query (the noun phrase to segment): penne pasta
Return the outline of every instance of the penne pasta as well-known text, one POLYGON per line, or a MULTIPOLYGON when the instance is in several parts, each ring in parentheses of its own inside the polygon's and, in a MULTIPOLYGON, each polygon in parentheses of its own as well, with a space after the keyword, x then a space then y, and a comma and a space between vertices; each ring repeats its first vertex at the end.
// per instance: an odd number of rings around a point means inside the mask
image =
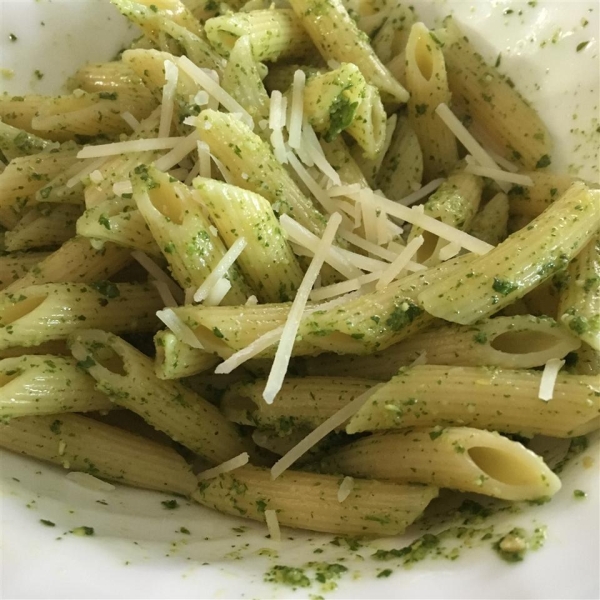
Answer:
POLYGON ((155 359, 155 374, 160 379, 177 379, 194 375, 208 370, 220 362, 218 357, 201 349, 193 348, 182 342, 172 333, 168 330, 158 331, 154 338, 156 354, 155 359))
POLYGON ((446 429, 415 430, 368 436, 341 448, 319 462, 320 468, 327 472, 339 472, 357 477, 369 477, 403 483, 412 482, 477 493, 507 500, 534 500, 553 496, 561 487, 560 481, 541 458, 517 442, 512 441, 496 433, 464 427, 451 427, 446 429))

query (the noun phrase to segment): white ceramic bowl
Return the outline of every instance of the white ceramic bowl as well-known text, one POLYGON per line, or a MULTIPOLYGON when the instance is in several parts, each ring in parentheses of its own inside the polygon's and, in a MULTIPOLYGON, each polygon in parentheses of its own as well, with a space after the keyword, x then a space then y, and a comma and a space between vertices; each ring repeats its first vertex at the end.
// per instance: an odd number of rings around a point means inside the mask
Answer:
MULTIPOLYGON (((281 544, 268 541, 264 527, 240 519, 228 518, 179 499, 180 508, 169 512, 162 507, 160 494, 119 487, 112 492, 94 492, 69 481, 62 470, 7 453, 0 454, 2 546, 1 589, 5 598, 304 598, 322 595, 333 598, 598 598, 600 594, 598 442, 593 443, 584 455, 594 459, 591 468, 583 468, 580 458, 563 473, 563 488, 550 504, 524 508, 519 514, 503 513, 492 519, 498 532, 519 525, 531 532, 536 527, 548 527, 545 547, 527 555, 523 563, 507 564, 500 560, 485 541, 462 551, 459 560, 425 560, 408 569, 370 559, 375 549, 401 547, 420 534, 415 530, 399 539, 373 541, 355 552, 330 543, 331 537, 284 529, 281 544), (264 581, 264 574, 275 564, 300 566, 312 561, 343 561, 348 570, 337 583, 337 589, 325 590, 320 583, 296 591, 264 581), (82 538, 67 532, 81 525, 93 526, 96 535, 82 538), (573 490, 584 489, 588 498, 576 501, 573 490), (385 567, 394 570, 388 578, 375 577, 385 567), (55 522, 55 528, 41 525, 40 518, 55 522), (187 528, 191 535, 181 534, 181 527, 187 528)), ((413 3, 427 25, 452 11, 485 56, 493 60, 501 52, 503 69, 541 113, 556 139, 554 168, 574 172, 593 181, 598 181, 598 129, 599 68, 598 55, 598 3, 594 1, 535 2, 449 0, 413 3), (589 41, 584 50, 577 52, 578 44, 589 41)), ((59 93, 63 80, 86 60, 108 60, 135 35, 106 0, 0 0, 0 67, 16 71, 11 79, 0 73, 0 90, 12 93, 59 93)))

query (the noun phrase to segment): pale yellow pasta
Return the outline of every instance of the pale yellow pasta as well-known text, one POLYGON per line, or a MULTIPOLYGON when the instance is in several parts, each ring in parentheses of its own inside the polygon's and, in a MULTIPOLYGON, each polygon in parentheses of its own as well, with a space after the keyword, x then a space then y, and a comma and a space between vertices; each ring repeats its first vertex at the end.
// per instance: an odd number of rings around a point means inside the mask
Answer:
POLYGON ((40 262, 49 256, 51 252, 28 252, 22 253, 6 254, 0 257, 0 289, 4 289, 10 284, 23 276, 40 262))
MULTIPOLYGON (((457 171, 448 177, 437 190, 424 204, 424 213, 431 217, 460 230, 468 229, 479 207, 483 185, 483 181, 480 177, 461 171, 457 171)), ((449 243, 436 235, 417 226, 413 226, 408 237, 409 241, 420 235, 424 237, 424 243, 418 250, 416 254, 416 261, 430 265, 440 261, 439 252, 449 243)))
POLYGON ((234 426, 226 420, 214 406, 178 382, 161 380, 155 376, 153 361, 122 339, 105 331, 89 330, 75 334, 71 339, 70 344, 74 356, 80 361, 80 365, 95 379, 97 389, 108 395, 112 401, 138 414, 156 428, 167 433, 171 438, 211 461, 217 463, 230 459, 246 450, 245 444, 234 426))
POLYGON ((593 349, 600 352, 600 233, 597 232, 579 254, 570 262, 566 276, 566 280, 562 284, 558 307, 558 314, 561 322, 593 349))
POLYGON ((212 153, 225 167, 232 183, 259 194, 267 199, 272 205, 276 203, 278 214, 288 214, 311 231, 319 235, 324 231, 325 219, 309 199, 302 192, 284 168, 275 158, 267 144, 263 141, 244 124, 233 116, 211 110, 205 110, 197 117, 196 126, 201 140, 207 143, 212 153))
POLYGON ((33 267, 24 275, 9 285, 7 291, 14 292, 28 286, 45 283, 72 282, 92 282, 107 279, 127 265, 131 261, 130 250, 108 243, 97 249, 93 248, 87 238, 74 237, 33 267))
POLYGON ((0 151, 8 161, 18 157, 26 156, 36 154, 45 150, 48 151, 56 147, 57 144, 44 139, 22 129, 17 128, 0 121, 0 151))
POLYGON ((423 153, 417 136, 408 119, 405 115, 399 115, 395 130, 392 137, 391 143, 386 153, 376 178, 376 187, 380 188, 388 198, 398 200, 410 194, 420 187, 423 179, 423 153))
POLYGON ((502 193, 498 193, 483 206, 473 218, 470 224, 469 234, 490 244, 496 246, 508 236, 509 202, 508 197, 502 193))
POLYGON ((389 347, 384 351, 362 356, 324 355, 314 359, 305 359, 300 368, 310 375, 323 376, 327 375, 344 377, 362 373, 368 374, 370 378, 386 380, 394 376, 400 367, 411 365, 417 359, 431 365, 485 366, 519 369, 527 369, 545 365, 548 360, 555 358, 563 358, 569 353, 577 350, 580 345, 578 339, 549 317, 541 318, 528 315, 484 319, 471 326, 466 326, 438 323, 428 330, 416 334, 399 343, 389 347))
POLYGON ((381 62, 370 45, 367 36, 360 31, 340 0, 292 0, 290 4, 325 61, 332 59, 341 62, 351 62, 358 66, 368 82, 378 88, 384 100, 391 100, 397 102, 407 102, 408 94, 402 86, 391 74, 381 62))
POLYGON ((289 245, 269 202, 261 196, 252 192, 211 179, 198 177, 193 182, 195 196, 206 209, 226 245, 230 247, 238 239, 243 237, 247 244, 237 261, 239 268, 261 302, 285 302, 293 299, 303 277, 303 273, 289 245))
POLYGON ((105 395, 94 390, 94 380, 77 368, 74 358, 50 355, 25 355, 0 360, 0 421, 5 421, 13 418, 31 415, 52 414, 70 412, 85 412, 111 409, 113 405, 105 395))
POLYGON ((542 373, 538 371, 517 370, 481 367, 456 367, 424 365, 403 369, 389 382, 376 391, 350 421, 346 428, 347 433, 414 427, 451 426, 467 426, 528 436, 538 434, 561 438, 582 435, 598 428, 600 424, 600 397, 597 393, 597 378, 583 375, 559 374, 554 388, 552 400, 547 402, 538 397, 542 373))
POLYGON ((18 295, 5 290, 0 295, 0 348, 15 346, 34 346, 47 341, 65 339, 74 331, 92 327, 101 327, 114 332, 152 331, 157 325, 156 311, 163 306, 161 298, 154 287, 142 284, 99 282, 88 285, 79 283, 57 283, 28 286, 20 289, 18 295))
POLYGON ((502 243, 486 254, 454 273, 452 277, 434 284, 419 295, 419 302, 430 314, 453 322, 468 324, 495 313, 542 283, 564 267, 590 240, 600 226, 600 191, 588 190, 584 184, 574 183, 569 190, 526 228, 511 235, 502 243))
POLYGON ((194 375, 210 369, 220 362, 219 357, 201 349, 191 347, 182 342, 169 330, 158 331, 154 338, 155 350, 155 374, 160 379, 177 379, 194 375))
POLYGON ((0 426, 0 446, 15 452, 56 464, 65 468, 83 472, 112 481, 147 489, 172 492, 188 495, 192 493, 198 482, 185 461, 174 449, 120 429, 83 416, 72 414, 61 414, 18 418, 0 426))
POLYGON ((20 357, 23 355, 43 355, 66 356, 70 356, 71 355, 67 345, 66 340, 53 340, 34 346, 14 346, 0 350, 0 359, 20 357))
POLYGON ((108 200, 86 210, 78 220, 76 226, 77 234, 82 237, 109 243, 113 243, 125 248, 137 250, 156 256, 160 256, 160 249, 155 241, 143 216, 137 208, 135 202, 131 199, 120 199, 108 200))
POLYGON ((536 112, 515 89, 509 78, 501 74, 494 66, 487 64, 453 20, 448 18, 443 29, 435 30, 435 36, 440 42, 446 65, 450 90, 459 100, 467 105, 469 114, 491 140, 496 148, 506 159, 518 161, 528 169, 541 168, 549 164, 552 141, 548 131, 536 112))
POLYGON ((32 133, 41 138, 51 140, 58 142, 63 142, 72 139, 70 133, 61 131, 44 132, 33 129, 31 123, 33 118, 36 114, 39 107, 46 98, 43 96, 30 94, 25 96, 16 96, 0 95, 0 119, 4 123, 13 127, 32 133))
POLYGON ((531 171, 523 173, 532 179, 533 186, 513 186, 509 192, 510 212, 511 217, 518 217, 527 218, 529 221, 538 216, 556 200, 563 195, 573 182, 573 178, 563 175, 552 173, 531 171))
MULTIPOLYGON (((142 165, 135 169, 132 181, 135 190, 134 198, 139 210, 160 250, 167 261, 174 278, 185 289, 190 288, 197 289, 215 268, 226 252, 226 247, 218 234, 211 230, 211 224, 190 189, 177 181, 171 182, 169 176, 153 168, 142 165)), ((232 266, 225 275, 232 287, 221 302, 226 305, 244 303, 251 293, 237 266, 232 266)))
POLYGON ((552 496, 561 489, 561 482, 540 457, 517 442, 512 441, 496 433, 464 427, 453 427, 445 429, 416 430, 368 436, 343 447, 320 461, 319 466, 326 472, 401 482, 419 483, 477 493, 507 500, 533 500, 552 496))
POLYGON ((412 26, 405 50, 406 70, 406 84, 411 94, 408 104, 408 120, 416 134, 423 154, 424 176, 426 180, 449 174, 458 159, 458 152, 456 138, 436 113, 437 106, 442 103, 449 104, 451 95, 449 90, 443 53, 431 33, 423 23, 417 23, 412 26))
POLYGON ((230 13, 210 19, 205 24, 206 36, 215 49, 223 56, 228 57, 238 39, 244 36, 248 37, 252 54, 256 60, 261 61, 294 60, 309 56, 314 50, 311 40, 292 10, 285 8, 272 8, 268 10, 254 10, 246 12, 230 13))
POLYGON ((570 372, 585 375, 591 375, 596 376, 600 375, 600 352, 583 342, 581 346, 574 356, 575 360, 575 364, 569 368, 570 372))
POLYGON ((337 496, 341 478, 329 475, 321 475, 287 470, 274 482, 268 469, 248 465, 202 482, 192 496, 198 503, 229 514, 264 521, 264 510, 275 510, 280 525, 325 532, 352 535, 393 535, 401 533, 417 518, 432 499, 437 496, 437 487, 406 485, 356 478, 354 487, 345 502, 339 502, 337 496), (236 489, 244 489, 243 493, 235 494, 236 489))
POLYGON ((273 429, 283 436, 287 435, 293 428, 315 428, 336 412, 374 385, 373 381, 349 377, 317 377, 295 378, 287 377, 274 404, 266 404, 262 398, 265 385, 265 380, 258 380, 254 382, 237 384, 226 391, 221 404, 221 409, 228 418, 241 424, 273 429))
POLYGON ((58 246, 75 236, 75 224, 77 219, 81 214, 81 209, 77 206, 70 204, 59 205, 45 204, 38 204, 27 211, 13 229, 5 233, 5 247, 9 252, 58 246))
POLYGON ((414 7, 399 3, 389 8, 388 11, 382 10, 381 12, 387 13, 386 19, 374 36, 371 43, 374 50, 381 61, 386 64, 404 50, 409 36, 411 27, 415 21, 414 7))
POLYGON ((244 35, 237 40, 231 52, 223 73, 221 85, 253 118, 257 122, 261 119, 269 119, 269 97, 265 88, 262 77, 264 65, 254 58, 252 54, 250 36, 244 35))

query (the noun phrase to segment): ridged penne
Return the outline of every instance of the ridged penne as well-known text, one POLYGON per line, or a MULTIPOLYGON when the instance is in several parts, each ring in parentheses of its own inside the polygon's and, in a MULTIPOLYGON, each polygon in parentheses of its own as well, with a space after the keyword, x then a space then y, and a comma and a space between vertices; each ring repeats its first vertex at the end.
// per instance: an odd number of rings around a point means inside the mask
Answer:
POLYGON ((401 533, 420 515, 431 500, 437 496, 437 487, 406 485, 362 479, 356 479, 352 490, 345 502, 339 502, 337 496, 341 479, 336 476, 290 471, 283 473, 277 480, 273 481, 269 470, 248 465, 202 482, 192 496, 198 503, 235 516, 242 516, 260 521, 265 521, 264 510, 276 510, 279 524, 292 527, 339 534, 356 535, 393 535, 401 533))
POLYGON ((13 282, 22 277, 39 263, 50 255, 50 252, 19 252, 21 253, 7 254, 0 257, 0 290, 5 288, 13 282))
POLYGON ((387 117, 377 89, 369 85, 356 65, 344 62, 337 69, 310 77, 307 81, 304 91, 304 114, 316 131, 322 133, 325 141, 331 141, 344 130, 356 140, 368 158, 374 158, 381 153, 385 140, 385 128, 387 117))
POLYGON ((445 429, 416 430, 373 435, 361 439, 339 449, 320 461, 319 466, 326 472, 401 482, 420 483, 486 495, 507 500, 533 500, 552 496, 561 489, 561 482, 540 457, 517 442, 512 441, 496 433, 464 427, 453 427, 445 429))
POLYGON ((5 290, 0 293, 0 348, 15 346, 34 346, 47 341, 65 339, 75 331, 92 327, 101 327, 114 332, 152 331, 157 325, 156 311, 163 307, 163 303, 156 289, 151 286, 140 284, 116 284, 109 282, 99 282, 89 285, 78 283, 57 283, 27 286, 14 293, 5 290))
POLYGON ((494 249, 455 272, 451 278, 435 283, 419 295, 419 301, 425 310, 434 316, 458 323, 468 324, 493 314, 536 287, 564 268, 573 257, 588 243, 600 224, 600 192, 587 189, 582 183, 574 183, 567 192, 525 229, 514 233, 494 249))
POLYGON ((65 243, 57 250, 46 257, 32 268, 24 275, 9 285, 6 291, 15 292, 29 286, 47 283, 56 283, 68 281, 73 283, 105 280, 126 266, 131 261, 130 250, 108 243, 97 249, 92 246, 87 238, 75 237, 65 243))
POLYGON ((509 202, 508 197, 502 193, 498 193, 485 204, 473 218, 470 225, 469 234, 490 244, 496 246, 508 236, 509 202))
POLYGON ((417 136, 408 119, 405 115, 399 115, 395 130, 389 147, 386 153, 376 178, 376 187, 380 188, 388 198, 398 200, 410 194, 420 187, 423 179, 423 153, 417 136))
POLYGON ((105 395, 94 390, 94 380, 77 368, 76 362, 72 357, 45 355, 26 355, 0 360, 0 421, 5 421, 13 418, 25 416, 71 412, 85 412, 111 409, 113 405, 105 395))
POLYGON ((347 433, 416 427, 449 426, 465 426, 524 435, 540 434, 555 437, 574 437, 592 431, 600 426, 600 401, 597 378, 581 375, 559 374, 554 388, 552 400, 545 402, 538 397, 542 372, 480 367, 455 367, 424 365, 403 369, 388 383, 375 392, 350 421, 346 429, 347 433))
POLYGON ((566 175, 535 171, 523 173, 532 179, 533 186, 525 186, 515 185, 508 192, 510 207, 510 213, 511 217, 518 217, 527 218, 531 220, 539 215, 551 205, 556 200, 564 194, 573 182, 573 178, 566 175))
POLYGON ((569 265, 566 276, 566 280, 562 285, 558 307, 558 315, 563 324, 595 350, 600 351, 600 232, 596 234, 569 265))
POLYGON ((214 367, 220 360, 217 356, 197 348, 193 348, 182 342, 172 333, 168 330, 158 331, 154 338, 156 352, 155 357, 155 374, 160 379, 177 379, 197 374, 214 367))
POLYGON ((48 151, 57 147, 56 143, 48 141, 29 132, 7 124, 0 121, 0 151, 7 160, 10 161, 15 158, 37 154, 45 150, 48 151))
POLYGON ((217 463, 230 459, 246 450, 245 444, 233 424, 227 421, 214 406, 181 384, 173 381, 160 380, 155 376, 153 361, 119 337, 100 330, 89 330, 75 334, 70 341, 71 350, 81 366, 96 380, 96 388, 109 396, 112 401, 138 414, 156 428, 167 433, 171 438, 211 461, 217 463))
POLYGON ((81 214, 81 208, 72 204, 56 205, 46 203, 35 206, 28 210, 12 230, 5 232, 5 249, 11 252, 58 246, 72 238, 75 234, 75 224, 77 219, 81 214))
POLYGON ((221 403, 221 410, 231 420, 241 424, 273 429, 281 435, 286 435, 294 428, 315 428, 340 409, 377 383, 370 380, 354 378, 316 377, 286 378, 275 403, 271 404, 265 403, 262 397, 266 381, 260 380, 250 383, 236 384, 226 391, 221 403))
POLYGON ((229 248, 240 236, 246 240, 247 245, 237 260, 240 269, 261 302, 285 302, 293 299, 303 277, 303 273, 289 245, 269 202, 261 196, 247 190, 210 179, 198 177, 193 182, 196 197, 207 210, 210 218, 217 228, 222 239, 229 248))
POLYGON ((382 352, 362 356, 322 355, 315 359, 306 359, 299 367, 309 375, 350 377, 358 373, 366 373, 370 378, 386 380, 394 376, 400 368, 411 364, 422 356, 427 365, 485 366, 518 369, 525 369, 542 366, 551 358, 563 358, 570 352, 576 351, 580 344, 576 337, 561 327, 552 318, 541 318, 528 315, 510 316, 482 320, 471 326, 441 324, 414 335, 382 352))
POLYGON ((128 432, 121 428, 108 425, 93 419, 73 414, 13 418, 8 424, 0 424, 0 446, 14 452, 27 455, 71 469, 135 487, 172 492, 188 495, 194 491, 197 481, 190 468, 182 457, 173 449, 128 432))
POLYGON ((223 56, 228 58, 237 40, 244 36, 248 37, 252 54, 257 61, 269 61, 301 59, 315 51, 312 42, 292 10, 281 8, 272 8, 268 10, 254 10, 246 12, 232 13, 210 19, 205 24, 206 36, 215 49, 223 56))
MULTIPOLYGON (((186 186, 176 181, 170 181, 170 177, 154 168, 141 165, 134 170, 132 181, 134 189, 134 199, 138 208, 161 252, 165 258, 174 277, 183 289, 192 288, 197 289, 215 268, 226 252, 226 247, 218 234, 211 231, 211 223, 203 213, 202 208, 195 199, 192 191, 186 186)), ((243 304, 251 293, 236 265, 233 265, 225 275, 232 286, 223 299, 222 304, 243 304)))
POLYGON ((225 167, 233 184, 259 194, 278 207, 277 214, 288 214, 318 236, 324 231, 325 219, 308 198, 304 195, 284 168, 275 158, 266 144, 244 124, 233 116, 211 110, 204 110, 197 118, 196 124, 200 138, 208 145, 212 153, 225 167))
POLYGON ((408 104, 408 120, 418 139, 423 154, 424 174, 426 180, 449 174, 458 159, 458 150, 455 136, 447 127, 436 113, 437 106, 441 103, 449 103, 451 95, 449 90, 444 57, 439 43, 423 23, 415 23, 411 28, 405 51, 406 69, 405 73, 406 83, 411 95, 408 104))
POLYGON ((468 113, 484 131, 504 157, 510 160, 516 160, 530 170, 548 164, 552 146, 550 134, 536 112, 516 90, 508 78, 500 74, 494 66, 488 64, 459 29, 453 19, 447 18, 443 28, 435 31, 436 38, 441 40, 450 90, 457 99, 468 106, 468 113))
MULTIPOLYGON (((448 177, 423 205, 425 214, 444 223, 461 230, 468 230, 478 209, 483 188, 483 181, 480 177, 461 171, 457 171, 448 177)), ((409 241, 420 235, 424 237, 424 244, 417 250, 416 259, 419 263, 436 264, 440 260, 439 256, 440 252, 448 243, 437 236, 414 225, 408 237, 409 241)))
POLYGON ((379 89, 384 101, 407 102, 408 94, 402 86, 391 74, 381 62, 370 45, 368 37, 361 33, 344 6, 341 0, 292 0, 290 4, 317 48, 326 61, 331 59, 341 62, 351 62, 358 66, 368 82, 379 89))

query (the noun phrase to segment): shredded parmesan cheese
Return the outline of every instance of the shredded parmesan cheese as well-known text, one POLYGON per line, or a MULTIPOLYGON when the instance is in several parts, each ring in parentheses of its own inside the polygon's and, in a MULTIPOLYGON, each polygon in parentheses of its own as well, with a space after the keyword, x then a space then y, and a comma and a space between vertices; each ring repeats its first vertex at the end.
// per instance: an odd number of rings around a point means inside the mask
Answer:
POLYGON ((103 181, 104 177, 100 171, 96 169, 96 170, 92 171, 89 176, 91 182, 95 184, 99 184, 103 181))
POLYGON ((271 95, 270 99, 269 116, 269 127, 272 131, 270 139, 276 159, 282 164, 287 163, 287 157, 283 134, 283 127, 285 124, 285 112, 284 99, 280 91, 274 90, 271 95))
POLYGON ((125 194, 133 194, 133 188, 130 180, 124 180, 126 181, 115 182, 112 187, 113 193, 118 196, 122 196, 125 194))
POLYGON ((210 150, 209 145, 202 141, 198 141, 197 145, 199 172, 200 177, 211 178, 210 150))
POLYGON ((106 158, 101 158, 99 159, 86 161, 83 167, 71 177, 65 184, 67 188, 71 188, 78 184, 80 181, 89 175, 94 171, 98 170, 106 161, 106 158))
POLYGON ((258 304, 258 300, 256 296, 255 295, 251 295, 247 300, 245 304, 247 306, 254 306, 258 304))
POLYGON ((227 251, 214 269, 196 291, 194 297, 194 302, 201 302, 206 299, 212 289, 217 283, 230 269, 246 247, 248 241, 243 237, 239 237, 227 251))
POLYGON ((329 219, 323 235, 316 248, 314 256, 297 291, 287 318, 263 394, 263 398, 267 404, 271 404, 281 388, 287 370, 296 336, 309 295, 324 263, 328 249, 332 244, 342 219, 340 213, 334 213, 329 219))
POLYGON ((158 150, 164 150, 172 148, 181 142, 182 137, 168 137, 166 138, 155 138, 131 140, 100 145, 90 145, 83 148, 77 153, 77 158, 81 159, 113 156, 128 153, 133 153, 158 150))
POLYGON ((230 95, 204 70, 197 66, 185 56, 178 57, 178 66, 210 95, 214 98, 231 113, 239 115, 243 123, 253 130, 255 124, 250 114, 230 95))
POLYGON ((167 153, 155 161, 154 165, 158 170, 167 171, 177 164, 197 147, 198 133, 195 131, 184 138, 180 138, 180 142, 167 153))
POLYGON ((443 262, 452 258, 460 252, 461 248, 460 244, 454 243, 451 242, 445 245, 439 250, 438 254, 439 260, 443 262))
POLYGON ((281 542, 281 535, 279 523, 276 511, 271 509, 267 509, 264 511, 265 519, 271 540, 277 542, 281 542))
POLYGON ((275 464, 271 469, 271 477, 273 480, 278 477, 307 452, 330 433, 342 425, 358 411, 376 391, 380 389, 384 384, 378 384, 360 395, 330 417, 310 433, 280 459, 275 464))
POLYGON ((176 65, 169 60, 164 60, 165 79, 165 83, 162 90, 162 98, 161 109, 158 133, 158 138, 164 138, 169 136, 174 108, 174 96, 177 85, 179 71, 176 65))
POLYGON ((181 289, 159 266, 147 255, 143 251, 136 250, 131 253, 131 255, 153 278, 166 284, 169 288, 174 297, 183 300, 183 294, 181 289))
POLYGON ((302 130, 302 148, 310 160, 327 178, 332 185, 341 185, 341 180, 338 174, 328 161, 324 154, 318 139, 314 130, 309 123, 305 123, 302 130))
POLYGON ((200 481, 213 478, 221 474, 229 472, 242 467, 249 462, 249 456, 247 452, 243 452, 235 457, 224 462, 216 466, 206 470, 198 474, 197 477, 200 481))
MULTIPOLYGON (((477 162, 482 166, 498 170, 498 166, 495 162, 454 114, 451 110, 445 103, 441 103, 437 107, 435 112, 450 130, 470 153, 477 162)), ((504 191, 507 192, 510 187, 503 183, 499 183, 499 187, 504 191)))
POLYGON ((341 503, 346 500, 353 490, 354 486, 354 478, 347 476, 343 478, 343 479, 339 487, 337 495, 338 501, 341 503))
POLYGON ((289 130, 289 145, 293 148, 297 148, 301 145, 303 114, 304 90, 306 79, 305 72, 299 69, 294 72, 292 88, 292 98, 289 130))
POLYGON ((319 301, 338 296, 358 290, 364 285, 378 280, 380 276, 380 272, 375 272, 362 275, 353 279, 327 286, 321 287, 312 291, 310 297, 314 301, 319 301))
POLYGON ((232 286, 231 282, 225 277, 223 277, 217 281, 213 288, 212 288, 204 301, 204 305, 209 306, 218 306, 230 290, 232 286))
POLYGON ((163 301, 164 306, 172 308, 178 305, 169 287, 166 283, 162 281, 155 280, 150 283, 157 289, 163 301))
POLYGON ((414 257, 418 250, 424 244, 424 239, 422 235, 419 235, 412 239, 398 256, 383 272, 377 283, 376 287, 377 291, 386 288, 394 279, 396 279, 405 268, 410 260, 414 257))
POLYGON ((126 111, 120 114, 122 118, 131 128, 134 132, 140 126, 140 122, 128 111, 126 111))
POLYGON ((554 394, 554 389, 559 371, 565 365, 565 360, 554 358, 548 360, 544 367, 540 382, 538 397, 544 401, 548 401, 552 399, 554 394))
POLYGON ((533 180, 529 176, 521 174, 508 172, 495 168, 486 167, 475 164, 468 164, 465 169, 465 172, 492 179, 497 182, 506 182, 530 187, 534 185, 533 180))

